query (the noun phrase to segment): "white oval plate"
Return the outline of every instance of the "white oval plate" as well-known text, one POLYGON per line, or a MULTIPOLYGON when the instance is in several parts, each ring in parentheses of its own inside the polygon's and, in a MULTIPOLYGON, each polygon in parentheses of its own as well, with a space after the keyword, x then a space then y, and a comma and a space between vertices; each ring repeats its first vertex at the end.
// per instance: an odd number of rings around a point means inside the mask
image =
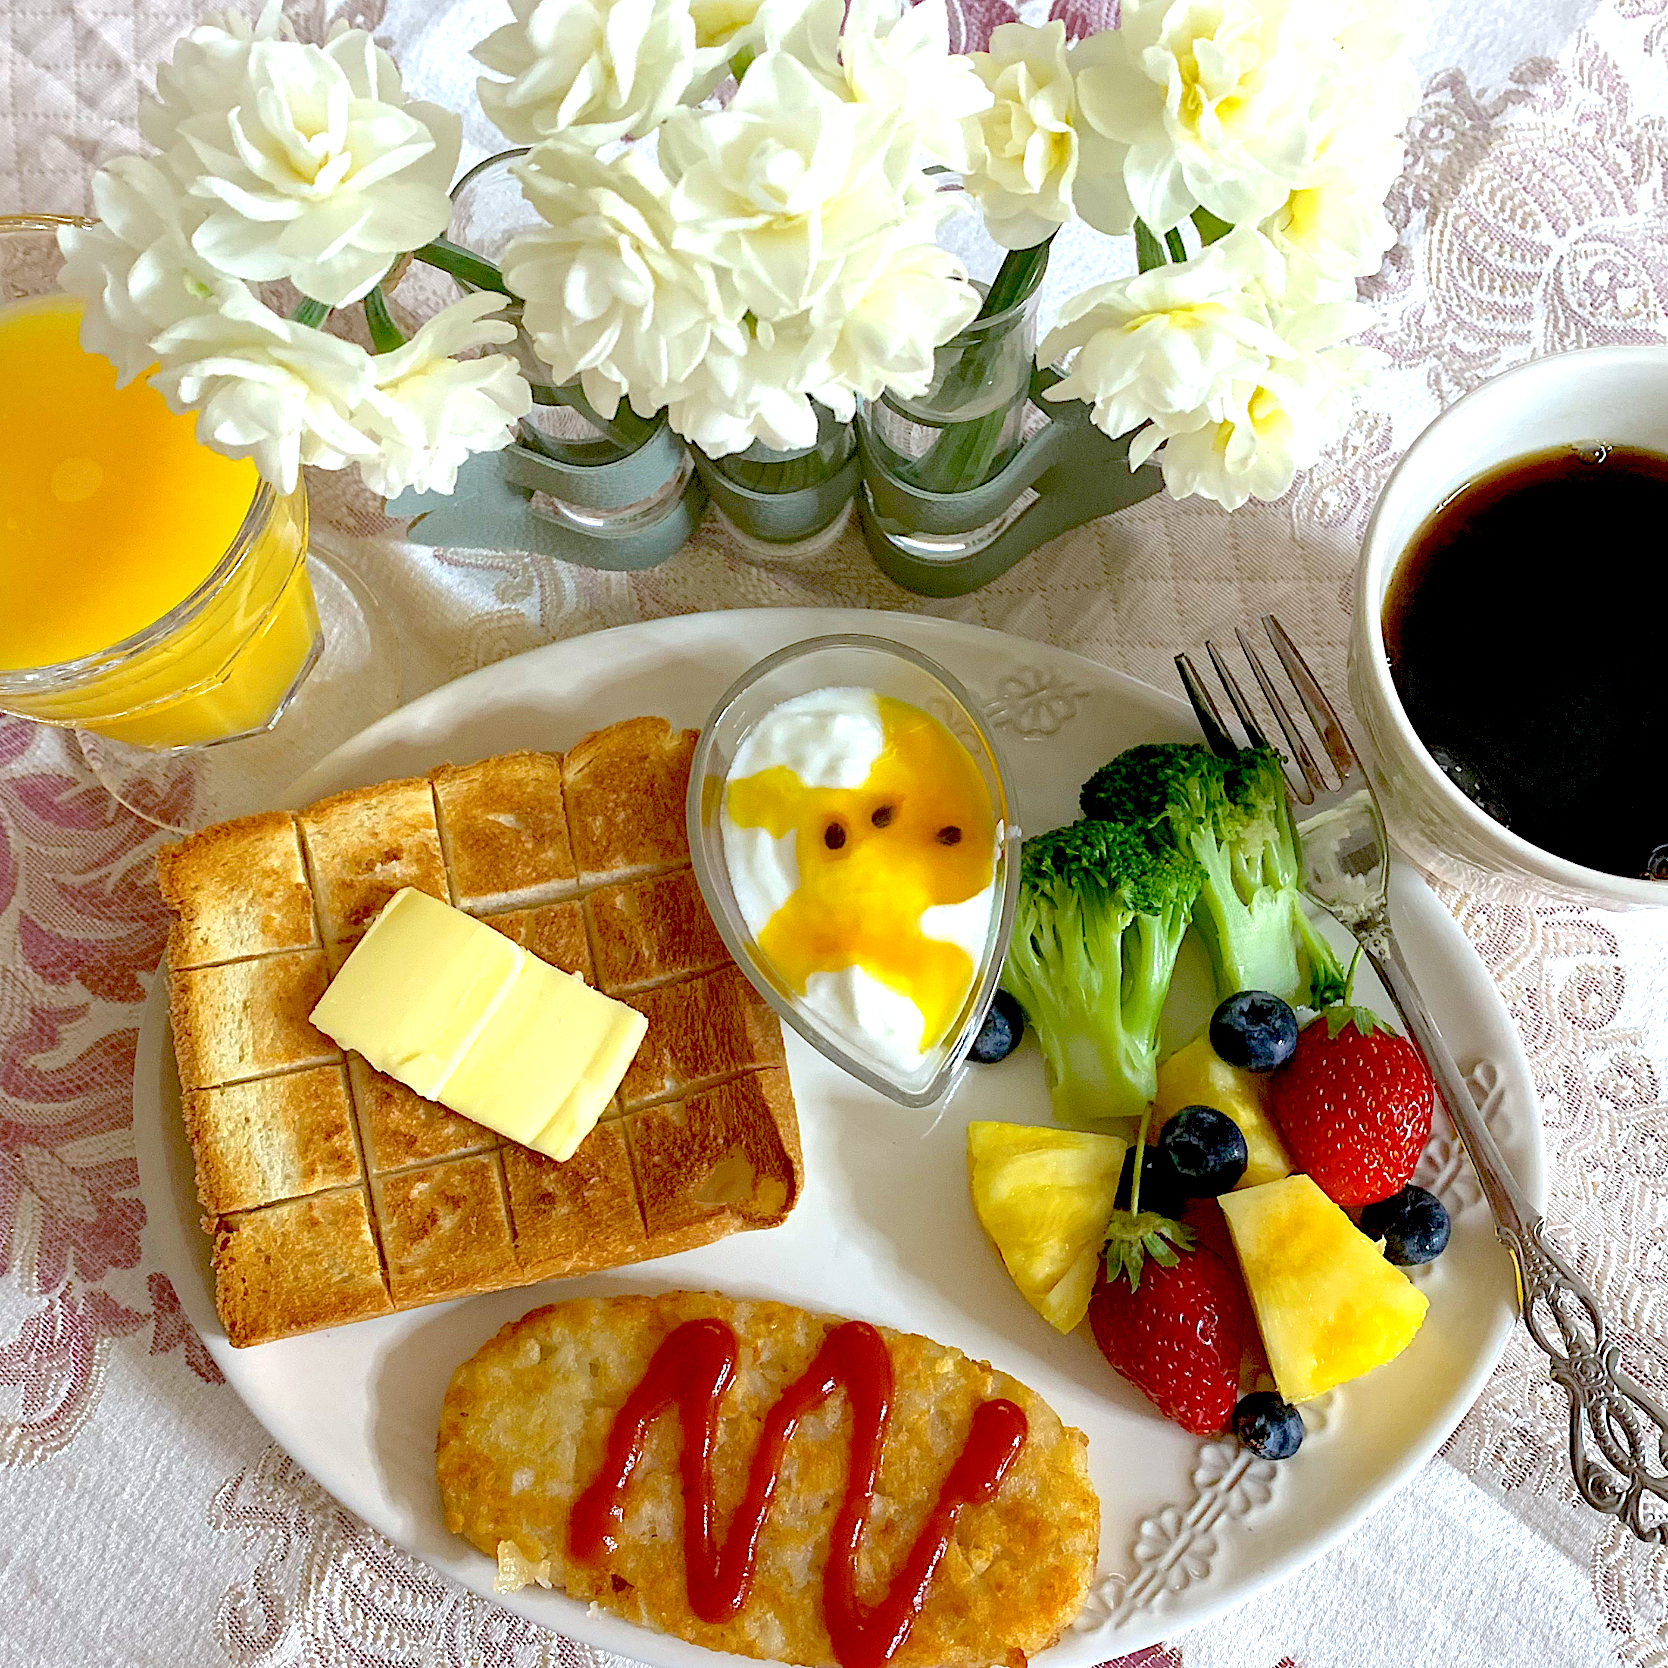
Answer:
MULTIPOLYGON (((968 1119, 1049 1120, 1040 1055, 1030 1040, 1004 1065, 972 1071, 936 1123, 865 1090, 790 1033, 787 1054, 802 1126, 808 1185, 782 1228, 606 1275, 483 1296, 244 1350, 231 1349, 217 1321, 158 980, 146 1016, 136 1061, 135 1124, 149 1256, 164 1267, 227 1379, 274 1438, 340 1500, 405 1550, 489 1597, 494 1564, 444 1529, 437 1504, 432 1446, 449 1373, 505 1322, 554 1297, 691 1286, 790 1302, 924 1333, 1019 1376, 1085 1433, 1103 1512, 1100 1573, 1077 1625, 1038 1668, 1096 1665, 1197 1624, 1300 1568, 1347 1532, 1436 1452, 1482 1386, 1515 1319, 1513 1276, 1467 1164, 1444 1126, 1432 1141, 1420 1178, 1441 1191, 1455 1218, 1449 1251, 1418 1278, 1432 1302, 1425 1327, 1395 1363, 1305 1409, 1310 1433, 1299 1457, 1280 1466, 1253 1460, 1230 1441, 1200 1442, 1165 1422, 1102 1362, 1086 1331, 1060 1338, 1021 1300, 979 1227, 967 1196, 963 1129, 968 1119)), ((1039 830, 1075 817, 1078 784, 1110 755, 1139 740, 1197 738, 1183 703, 1071 653, 951 621, 902 614, 806 609, 697 614, 634 625, 551 645, 474 673, 392 714, 337 750, 293 787, 294 806, 339 789, 519 748, 564 749, 593 728, 643 713, 698 727, 721 692, 756 659, 788 643, 833 631, 894 636, 939 660, 971 689, 995 726, 1026 830, 1039 830)), ((1543 1195, 1541 1132, 1526 1060, 1496 991, 1454 921, 1405 868, 1393 876, 1393 907, 1409 961, 1530 1197, 1543 1195)), ((709 1668, 713 1654, 533 1587, 501 1601, 564 1635, 665 1668, 709 1668)), ((1206 974, 1184 957, 1172 1008, 1175 1042, 1194 1034, 1207 1016, 1206 974)), ((1357 994, 1389 1011, 1370 984, 1357 994)))

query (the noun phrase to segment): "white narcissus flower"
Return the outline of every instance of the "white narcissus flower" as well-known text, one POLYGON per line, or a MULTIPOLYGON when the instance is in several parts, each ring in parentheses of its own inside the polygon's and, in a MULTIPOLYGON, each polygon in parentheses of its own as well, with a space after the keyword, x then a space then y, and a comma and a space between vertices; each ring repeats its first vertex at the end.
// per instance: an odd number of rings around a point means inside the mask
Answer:
POLYGON ((377 445, 357 423, 357 414, 372 383, 371 357, 359 345, 275 314, 241 286, 220 297, 217 307, 183 320, 160 333, 152 344, 162 364, 151 380, 175 412, 196 409, 198 439, 225 455, 253 457, 263 478, 285 494, 294 490, 302 464, 334 469, 374 453, 377 445))
POLYGON ((816 444, 818 425, 809 392, 819 374, 833 330, 814 322, 807 311, 780 321, 753 320, 735 344, 711 352, 670 395, 666 408, 670 427, 713 459, 740 453, 756 442, 776 451, 796 451, 816 444))
POLYGON ((640 138, 653 131, 684 98, 696 68, 696 27, 688 0, 510 0, 516 18, 477 45, 473 55, 483 66, 509 80, 478 79, 478 96, 489 119, 511 140, 529 145, 562 134, 595 148, 629 135, 640 138))
POLYGON ((970 163, 964 183, 978 201, 991 237, 1007 248, 1031 248, 1075 216, 1074 191, 1080 169, 1077 99, 1067 53, 1064 23, 1055 20, 1041 26, 1007 23, 992 31, 989 52, 971 54, 972 65, 992 94, 992 104, 969 124, 970 163))
POLYGON ((856 400, 876 400, 888 392, 907 399, 922 397, 932 384, 936 348, 949 340, 976 316, 981 300, 958 259, 932 242, 932 221, 920 218, 877 240, 866 258, 852 262, 841 288, 839 304, 828 309, 838 330, 826 348, 826 365, 814 393, 843 422, 854 414, 856 400))
POLYGON ((722 291, 709 261, 676 245, 669 185, 653 156, 636 146, 604 165, 582 143, 567 138, 545 142, 517 167, 525 197, 548 224, 514 239, 505 251, 503 273, 512 291, 524 299, 523 322, 538 354, 561 384, 578 379, 589 402, 604 416, 612 416, 625 395, 640 415, 651 416, 711 351, 742 351, 741 303, 722 291))
POLYGON ((1174 497, 1204 496, 1233 511, 1250 498, 1271 502, 1286 493, 1299 470, 1311 467, 1346 426, 1352 406, 1351 393, 1381 360, 1381 355, 1339 343, 1361 326, 1363 313, 1350 302, 1279 313, 1274 320, 1283 348, 1257 375, 1236 382, 1192 422, 1170 429, 1162 422, 1136 436, 1130 447, 1131 466, 1138 466, 1162 443, 1160 459, 1167 491, 1174 497))
POLYGON ((457 161, 462 124, 454 113, 404 97, 396 67, 365 31, 340 28, 322 49, 283 37, 277 5, 269 5, 252 33, 208 24, 185 37, 142 113, 141 126, 183 188, 209 206, 191 238, 199 255, 226 274, 251 282, 290 280, 305 294, 334 308, 362 298, 387 271, 394 258, 442 233, 450 217, 448 190, 457 161))
POLYGON ((514 423, 532 409, 532 392, 511 358, 503 353, 461 358, 479 348, 514 340, 515 325, 493 315, 505 302, 499 295, 475 294, 456 301, 426 321, 406 344, 371 358, 371 383, 353 421, 377 446, 377 452, 360 460, 360 473, 369 489, 389 498, 406 489, 452 493, 460 465, 473 453, 501 449, 514 439, 514 423))
MULTIPOLYGON (((838 45, 839 73, 851 100, 897 112, 914 131, 924 156, 960 173, 972 167, 977 148, 976 130, 968 124, 993 106, 995 98, 967 55, 950 53, 946 0, 851 0, 838 45)), ((837 29, 839 7, 833 7, 837 29)))
POLYGON ((1044 395, 1050 400, 1082 399, 1091 405, 1095 423, 1113 437, 1160 418, 1192 419, 1233 384, 1255 374, 1282 345, 1270 326, 1269 284, 1278 287, 1283 277, 1275 251, 1254 228, 1239 228, 1186 262, 1163 266, 1085 291, 1062 310, 1059 323, 1040 345, 1039 360, 1047 365, 1078 349, 1066 377, 1044 395))
POLYGON ((157 359, 150 342, 160 330, 213 306, 217 295, 240 285, 219 275, 196 255, 188 239, 202 215, 202 205, 182 196, 173 178, 153 160, 123 155, 95 174, 92 189, 97 221, 90 226, 61 228, 57 239, 65 260, 59 279, 61 288, 82 300, 81 346, 102 356, 115 364, 120 385, 149 368, 157 359))
POLYGON ((695 71, 682 102, 696 105, 732 72, 738 58, 744 64, 766 52, 781 49, 802 24, 813 0, 688 0, 695 33, 695 71))
POLYGON ((1383 208, 1383 195, 1348 174, 1338 174, 1293 191, 1283 205, 1261 223, 1261 230, 1286 263, 1286 288, 1289 299, 1320 303, 1354 296, 1354 279, 1375 273, 1397 238, 1383 208))
POLYGON ((1121 175, 1136 214, 1159 233, 1178 225, 1200 206, 1230 223, 1258 220, 1273 212, 1303 179, 1349 106, 1351 64, 1335 37, 1350 18, 1324 0, 1124 0, 1119 29, 1089 37, 1073 51, 1083 121, 1108 143, 1096 166, 1121 159, 1121 175))
POLYGON ((726 110, 680 112, 660 130, 660 160, 673 186, 670 205, 681 243, 727 270, 745 309, 762 318, 782 318, 810 306, 837 277, 847 254, 933 195, 929 181, 913 165, 913 135, 891 114, 841 100, 795 57, 774 51, 755 60, 726 110))

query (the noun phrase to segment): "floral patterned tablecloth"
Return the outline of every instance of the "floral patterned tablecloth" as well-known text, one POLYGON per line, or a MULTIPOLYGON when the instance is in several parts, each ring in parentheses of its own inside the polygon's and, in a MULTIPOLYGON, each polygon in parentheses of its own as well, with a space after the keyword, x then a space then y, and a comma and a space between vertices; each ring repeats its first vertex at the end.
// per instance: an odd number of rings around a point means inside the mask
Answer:
MULTIPOLYGON (((0 720, 0 1635, 0 1668, 42 1665, 592 1668, 597 1657, 431 1575, 355 1520, 271 1444, 228 1388, 144 1251, 129 1102, 139 1007, 163 945, 163 917, 149 867, 156 836, 114 808, 60 735, 0 720)), ((1173 652, 1272 609, 1318 651, 1323 672, 1340 687, 1351 567, 1365 513, 1395 459, 1434 412, 1488 374, 1532 355, 1582 345, 1668 339, 1668 0, 1452 0, 1436 9, 1405 172, 1389 204, 1400 235, 1381 275, 1362 287, 1377 316, 1370 338, 1390 362, 1342 440, 1283 502, 1235 513, 1160 499, 1066 537, 972 599, 928 605, 888 586, 849 536, 816 571, 787 575, 750 566, 710 523, 690 549, 630 580, 482 553, 418 551, 329 480, 315 483, 315 512, 357 543, 357 562, 403 630, 408 696, 508 653, 611 624, 693 609, 813 602, 928 609, 1068 646, 1162 684, 1173 652)), ((1668 1559, 1578 1503, 1566 1471, 1563 1403, 1521 1334, 1441 1456, 1366 1526, 1297 1579, 1183 1638, 1130 1659, 1130 1668, 1307 1668, 1536 1662, 1538 1668, 1668 1664, 1668 1559)), ((1487 965, 1524 1039, 1542 1102, 1552 1172, 1551 1208, 1620 1324, 1624 1362, 1660 1399, 1668 1384, 1668 920, 1444 896, 1487 965)), ((0 210, 83 207, 92 167, 132 141, 139 83, 195 14, 188 0, 10 0, 0 11, 0 210)), ((463 52, 495 19, 499 0, 301 0, 288 8, 305 34, 340 15, 378 32, 419 92, 462 106, 469 82, 463 52)), ((1013 14, 1006 0, 950 0, 953 25, 972 46, 1013 14)), ((1107 23, 1106 0, 1052 0, 1073 32, 1107 23)), ((1078 274, 1106 256, 1082 241, 1056 264, 1078 274)), ((1566 583, 1553 551, 1535 563, 1546 584, 1566 583)), ((468 131, 476 155, 492 140, 477 112, 468 131)))

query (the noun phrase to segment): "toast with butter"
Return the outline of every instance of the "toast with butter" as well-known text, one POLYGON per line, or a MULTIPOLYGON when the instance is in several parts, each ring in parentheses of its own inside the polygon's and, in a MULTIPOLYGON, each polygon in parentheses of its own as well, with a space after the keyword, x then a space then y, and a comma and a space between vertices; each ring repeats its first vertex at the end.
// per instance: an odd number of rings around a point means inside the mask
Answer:
POLYGON ((639 1261, 783 1221, 802 1186, 802 1153, 778 1021, 725 953, 690 872, 682 808, 695 735, 643 717, 594 733, 565 755, 521 752, 338 794, 296 813, 265 813, 200 832, 158 854, 158 881, 173 918, 167 954, 169 1008, 184 1116, 213 1253, 217 1308, 230 1341, 241 1346, 454 1297, 639 1261), (619 1096, 570 1158, 559 1164, 427 1099, 336 1046, 308 1017, 335 972, 391 897, 407 886, 467 910, 539 958, 644 1012, 650 1028, 619 1096))

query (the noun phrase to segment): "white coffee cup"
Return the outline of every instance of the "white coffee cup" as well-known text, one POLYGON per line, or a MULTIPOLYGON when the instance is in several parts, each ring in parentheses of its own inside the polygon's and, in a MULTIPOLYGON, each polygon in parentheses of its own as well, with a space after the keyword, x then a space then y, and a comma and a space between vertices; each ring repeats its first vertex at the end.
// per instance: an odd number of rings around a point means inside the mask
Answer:
MULTIPOLYGON (((1385 486, 1368 525, 1357 575, 1349 661, 1349 690, 1359 722, 1359 742, 1393 838, 1408 856, 1430 873, 1474 893, 1503 897, 1527 889, 1568 901, 1614 908, 1668 905, 1668 883, 1616 876, 1560 857, 1517 836, 1481 811, 1448 779, 1414 731, 1391 680, 1382 628, 1382 603, 1396 565, 1428 518, 1460 488, 1499 465, 1561 446, 1597 442, 1668 454, 1668 346, 1599 347, 1538 359, 1494 377, 1444 412, 1416 439, 1385 486)), ((1584 582, 1581 552, 1525 555, 1525 583, 1547 583, 1548 608, 1556 608, 1557 585, 1584 582)), ((1618 609, 1641 605, 1639 600, 1617 597, 1618 609)), ((1639 536, 1661 538, 1663 529, 1638 529, 1639 536)), ((1490 630, 1486 619, 1475 622, 1478 633, 1490 630)))

